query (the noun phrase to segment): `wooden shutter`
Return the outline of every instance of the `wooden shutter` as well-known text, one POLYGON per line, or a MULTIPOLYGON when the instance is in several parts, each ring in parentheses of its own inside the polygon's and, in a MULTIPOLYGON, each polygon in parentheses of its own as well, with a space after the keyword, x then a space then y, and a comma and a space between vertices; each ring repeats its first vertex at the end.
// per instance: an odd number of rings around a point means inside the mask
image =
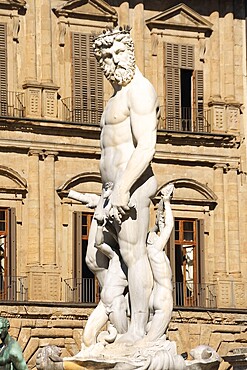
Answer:
POLYGON ((179 67, 185 69, 194 69, 194 46, 192 45, 179 45, 179 67))
POLYGON ((14 208, 10 208, 9 211, 9 225, 8 244, 9 250, 8 269, 8 275, 11 276, 16 276, 16 212, 14 208))
POLYGON ((198 221, 197 219, 197 240, 198 256, 197 263, 198 279, 198 283, 205 283, 205 263, 204 240, 204 221, 203 219, 199 219, 198 221))
POLYGON ((180 96, 181 92, 180 81, 179 58, 179 46, 175 44, 166 43, 165 46, 165 84, 166 98, 165 111, 166 125, 166 129, 171 130, 180 130, 180 114, 181 98, 180 96))
POLYGON ((165 88, 166 94, 165 109, 166 125, 166 129, 180 131, 181 129, 181 122, 182 118, 181 111, 181 69, 187 69, 194 70, 194 45, 179 44, 165 43, 164 53, 165 69, 165 82, 166 86, 165 88))
POLYGON ((73 74, 72 78, 73 82, 73 113, 74 111, 73 119, 77 122, 93 124, 97 124, 100 122, 100 118, 103 111, 103 74, 94 56, 92 46, 93 40, 93 36, 89 34, 77 33, 72 33, 73 57, 72 68, 73 74))
POLYGON ((6 24, 0 24, 0 113, 2 116, 6 116, 8 112, 7 105, 7 28, 6 24))
POLYGON ((172 271, 173 278, 172 279, 174 284, 176 282, 175 275, 175 228, 173 227, 171 234, 166 247, 165 249, 167 256, 169 259, 172 271))
POLYGON ((195 115, 194 120, 195 124, 194 131, 201 132, 207 131, 207 125, 205 124, 204 115, 204 90, 203 75, 203 71, 201 70, 195 70, 193 75, 193 79, 194 101, 194 108, 195 115))
POLYGON ((165 69, 166 79, 165 77, 166 85, 166 129, 171 130, 180 130, 180 118, 181 102, 180 104, 181 99, 180 94, 181 94, 180 81, 180 73, 179 68, 166 67, 165 69))
POLYGON ((9 208, 8 211, 8 224, 7 247, 7 277, 6 284, 7 282, 6 297, 7 299, 14 300, 17 298, 18 283, 16 275, 16 213, 14 208, 9 208))
POLYGON ((72 269, 73 269, 73 278, 77 279, 81 279, 82 277, 82 213, 80 212, 74 212, 73 216, 74 220, 73 219, 74 228, 73 226, 74 232, 74 240, 73 245, 74 245, 72 269))

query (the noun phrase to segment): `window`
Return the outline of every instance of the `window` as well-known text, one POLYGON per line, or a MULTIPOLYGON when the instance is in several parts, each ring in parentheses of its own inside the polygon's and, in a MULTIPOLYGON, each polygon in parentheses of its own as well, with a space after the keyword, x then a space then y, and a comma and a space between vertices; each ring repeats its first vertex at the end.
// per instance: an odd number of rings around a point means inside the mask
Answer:
POLYGON ((15 210, 11 208, 0 208, 0 300, 9 300, 16 299, 17 290, 16 269, 16 258, 15 235, 15 210))
POLYGON ((72 33, 72 51, 73 55, 72 62, 72 78, 73 84, 72 103, 73 121, 91 124, 99 124, 103 110, 103 73, 100 68, 93 53, 92 45, 93 41, 93 36, 89 34, 79 33, 72 33))
POLYGON ((196 229, 196 220, 181 220, 177 219, 175 222, 175 268, 176 290, 176 304, 189 306, 193 305, 193 300, 196 295, 197 277, 197 259, 198 259, 196 246, 197 242, 196 229))
POLYGON ((215 298, 209 285, 205 284, 204 267, 204 224, 203 220, 193 219, 189 219, 176 218, 173 233, 168 244, 167 253, 170 260, 173 273, 174 293, 174 304, 178 306, 209 306, 211 307, 215 305, 215 298))
POLYGON ((194 51, 194 45, 181 45, 166 43, 164 48, 165 64, 165 103, 163 116, 164 122, 161 123, 165 129, 169 130, 193 132, 204 132, 209 130, 203 107, 203 70, 195 70, 194 51))
POLYGON ((74 227, 75 233, 74 242, 73 265, 73 284, 71 284, 74 294, 72 300, 76 302, 93 303, 98 301, 98 285, 97 281, 94 277, 94 275, 88 268, 85 261, 88 242, 89 232, 93 214, 88 213, 74 212, 74 227))

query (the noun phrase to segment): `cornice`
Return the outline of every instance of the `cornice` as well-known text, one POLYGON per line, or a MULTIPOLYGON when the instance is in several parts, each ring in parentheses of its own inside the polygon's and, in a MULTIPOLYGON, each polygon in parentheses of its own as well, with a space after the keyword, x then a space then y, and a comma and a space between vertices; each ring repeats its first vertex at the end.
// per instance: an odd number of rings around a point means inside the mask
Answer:
POLYGON ((102 0, 69 0, 66 4, 53 9, 53 11, 56 15, 58 17, 91 19, 101 20, 116 23, 118 19, 116 10, 104 1, 102 0))
POLYGON ((210 133, 183 132, 163 130, 158 130, 157 137, 157 143, 167 143, 180 146, 183 145, 198 146, 215 147, 234 148, 238 148, 240 145, 240 138, 238 134, 228 133, 230 134, 214 132, 210 133))
POLYGON ((26 1, 24 0, 0 0, 0 8, 17 9, 17 10, 26 9, 26 1))
POLYGON ((156 29, 161 30, 169 29, 187 31, 200 32, 206 35, 210 35, 212 31, 212 23, 207 20, 198 13, 186 5, 181 3, 158 14, 157 15, 146 20, 146 24, 150 30, 156 29))

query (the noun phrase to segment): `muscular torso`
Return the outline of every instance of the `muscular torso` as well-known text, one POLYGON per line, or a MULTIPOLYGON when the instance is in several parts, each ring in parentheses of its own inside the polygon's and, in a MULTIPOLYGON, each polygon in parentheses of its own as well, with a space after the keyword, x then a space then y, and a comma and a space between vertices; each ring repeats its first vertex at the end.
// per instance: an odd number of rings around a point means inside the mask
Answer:
POLYGON ((103 183, 111 181, 111 182, 115 183, 125 169, 131 155, 135 148, 131 130, 130 117, 130 111, 128 107, 127 96, 127 89, 125 88, 118 92, 109 100, 102 117, 101 147, 101 154, 100 169, 103 183))

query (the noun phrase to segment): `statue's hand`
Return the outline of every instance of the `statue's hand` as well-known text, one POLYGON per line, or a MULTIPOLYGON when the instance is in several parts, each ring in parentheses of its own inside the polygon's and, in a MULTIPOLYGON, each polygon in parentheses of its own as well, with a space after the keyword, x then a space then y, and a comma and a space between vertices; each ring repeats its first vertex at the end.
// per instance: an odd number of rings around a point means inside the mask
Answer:
POLYGON ((130 210, 129 202, 130 198, 130 196, 129 192, 124 192, 121 188, 120 186, 116 185, 113 190, 111 197, 111 207, 112 205, 111 214, 120 225, 122 221, 122 217, 130 210))

